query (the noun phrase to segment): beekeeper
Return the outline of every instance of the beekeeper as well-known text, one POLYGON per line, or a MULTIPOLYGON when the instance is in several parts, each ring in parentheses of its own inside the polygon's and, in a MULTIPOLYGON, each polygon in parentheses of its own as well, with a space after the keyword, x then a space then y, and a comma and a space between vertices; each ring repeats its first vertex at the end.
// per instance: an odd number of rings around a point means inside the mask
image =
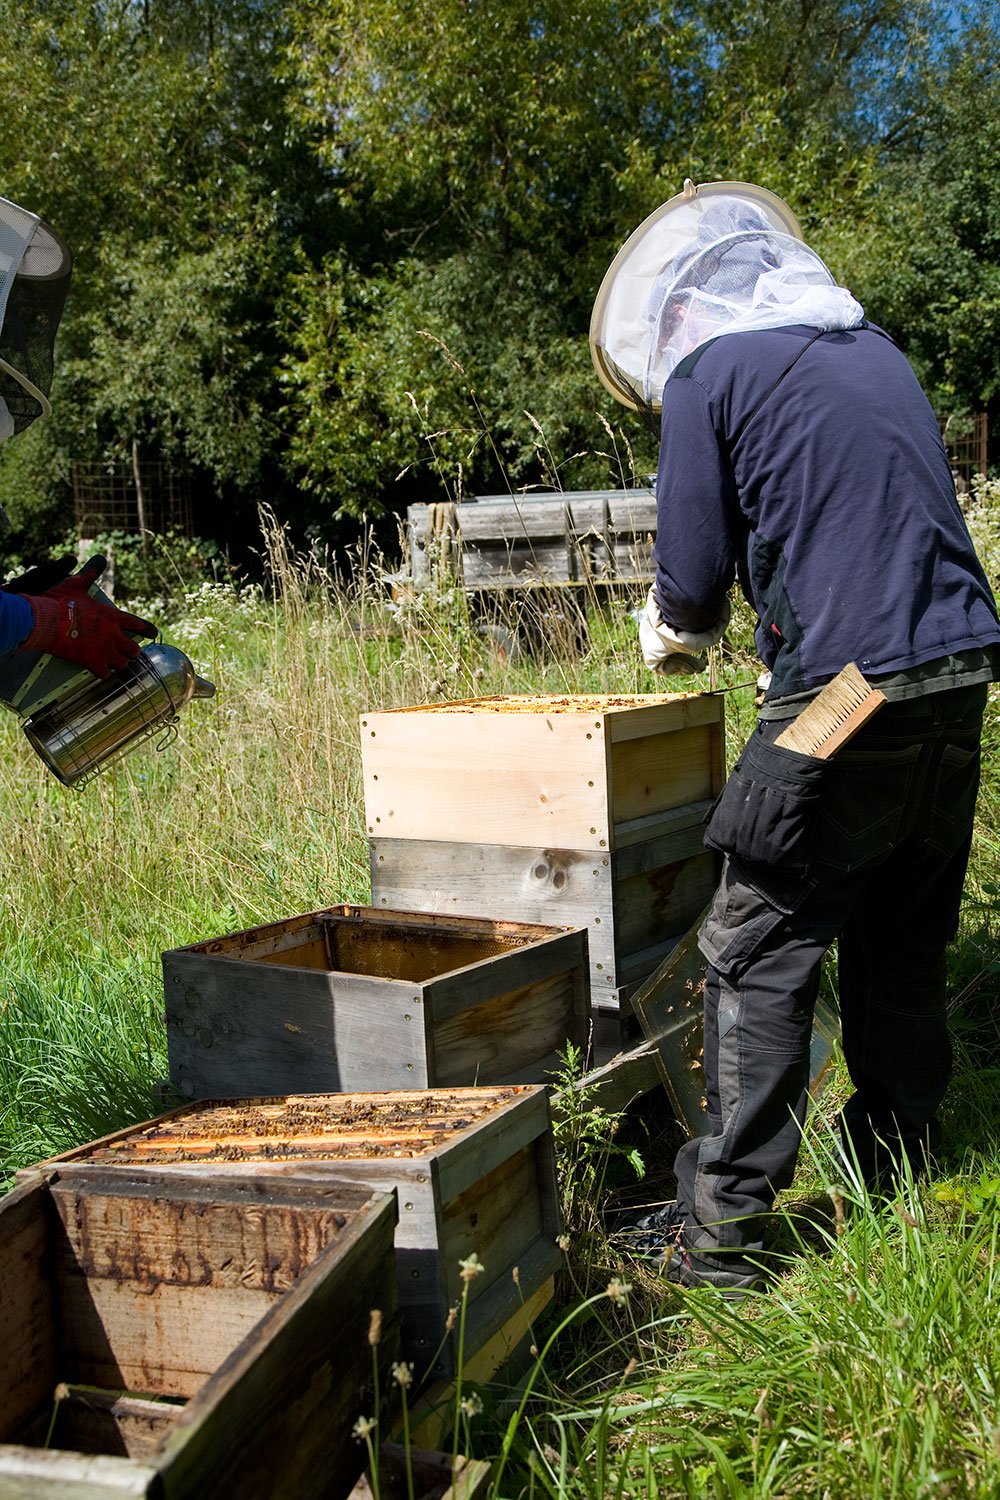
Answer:
POLYGON ((725 854, 719 891, 698 936, 707 967, 704 1029, 709 1133, 682 1146, 676 1161, 677 1199, 641 1221, 634 1244, 665 1256, 668 1276, 684 1284, 746 1289, 762 1280, 765 1222, 776 1193, 792 1180, 806 1107, 810 1040, 821 958, 836 938, 844 1055, 855 1091, 841 1113, 845 1156, 869 1189, 887 1184, 904 1159, 920 1170, 952 1067, 945 1006, 945 948, 956 932, 979 777, 979 741, 988 682, 1000 677, 1000 631, 994 601, 964 524, 936 419, 906 359, 806 244, 788 206, 753 184, 690 184, 633 233, 606 275, 593 312, 591 347, 602 382, 628 407, 661 413, 655 577, 639 628, 645 663, 657 673, 700 670, 706 650, 723 639, 734 577, 755 611, 757 650, 770 676, 758 723, 707 823, 706 843, 725 854), (889 700, 846 746, 825 762, 773 744, 786 724, 849 661, 889 700))
MULTIPOLYGON (((51 411, 48 398, 52 378, 54 341, 69 284, 72 257, 60 237, 37 217, 8 200, 0 198, 0 443, 51 411)), ((133 635, 154 636, 155 626, 88 595, 105 564, 101 558, 70 577, 76 559, 69 557, 34 568, 0 589, 0 655, 13 650, 46 652, 84 666, 102 678, 137 655, 140 648, 133 635)), ((8 523, 0 507, 0 529, 8 523)))

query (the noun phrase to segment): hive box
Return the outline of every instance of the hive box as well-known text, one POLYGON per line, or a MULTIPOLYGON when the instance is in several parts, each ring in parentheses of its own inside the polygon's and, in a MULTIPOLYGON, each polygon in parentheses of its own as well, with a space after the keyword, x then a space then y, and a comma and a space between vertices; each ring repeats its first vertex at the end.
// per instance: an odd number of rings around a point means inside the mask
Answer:
POLYGON ((585 1048, 588 1028, 586 934, 583 930, 337 906, 166 953, 163 962, 170 1079, 184 1097, 217 1098, 296 1092, 371 1090, 545 1079, 568 1040, 585 1048))
POLYGON ((379 1500, 407 1500, 412 1493, 424 1500, 486 1500, 491 1468, 489 1463, 460 1457, 456 1460, 452 1453, 424 1450, 401 1444, 384 1443, 379 1454, 379 1480, 377 1491, 372 1488, 367 1475, 363 1475, 351 1493, 350 1500, 375 1500, 376 1492, 379 1500))
POLYGON ((716 888, 718 858, 702 846, 703 821, 724 781, 724 700, 719 694, 651 696, 491 698, 366 714, 360 724, 374 906, 445 912, 487 912, 516 921, 584 925, 588 928, 592 1004, 597 1009, 618 1009, 689 927, 716 888))
POLYGON ((372 1414, 372 1351, 367 1339, 370 1308, 383 1311, 380 1359, 387 1369, 398 1340, 392 1239, 397 1210, 392 1196, 329 1180, 310 1184, 270 1182, 265 1194, 253 1180, 209 1179, 88 1167, 64 1180, 57 1170, 22 1175, 22 1184, 0 1203, 0 1496, 59 1496, 71 1500, 148 1496, 161 1500, 254 1500, 347 1495, 363 1466, 364 1452, 351 1435, 357 1417, 372 1414))
POLYGON ((334 1175, 371 1191, 398 1193, 399 1221, 395 1236, 404 1357, 414 1363, 417 1379, 454 1373, 455 1341, 444 1336, 449 1309, 460 1301, 463 1286, 459 1262, 476 1253, 486 1270, 470 1282, 464 1348, 470 1358, 505 1327, 520 1308, 547 1287, 562 1258, 556 1242, 560 1229, 548 1095, 541 1086, 290 1097, 188 1106, 65 1155, 53 1163, 68 1184, 76 1173, 103 1170, 178 1172, 210 1179, 219 1173, 244 1171, 269 1192, 274 1182, 288 1178, 319 1185, 334 1175))
POLYGON ((467 590, 488 592, 491 596, 553 584, 611 584, 631 580, 651 580, 655 570, 651 539, 657 527, 656 496, 650 488, 643 489, 471 497, 455 505, 444 502, 410 505, 407 510, 407 547, 414 586, 426 587, 442 567, 459 577, 467 590))

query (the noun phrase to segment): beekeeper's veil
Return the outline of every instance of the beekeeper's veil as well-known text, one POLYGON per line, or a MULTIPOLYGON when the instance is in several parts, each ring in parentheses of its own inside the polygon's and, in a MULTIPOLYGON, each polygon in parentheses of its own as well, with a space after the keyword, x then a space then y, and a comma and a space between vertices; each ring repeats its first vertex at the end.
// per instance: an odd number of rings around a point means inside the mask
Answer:
POLYGON ((70 254, 60 237, 37 216, 0 197, 0 442, 26 427, 40 415, 48 415, 55 339, 68 288, 72 262, 70 254))
POLYGON ((665 382, 685 354, 711 339, 729 333, 799 324, 826 329, 855 327, 863 320, 863 310, 847 289, 838 286, 820 258, 803 241, 797 220, 785 203, 764 189, 744 183, 714 183, 696 187, 689 181, 683 193, 660 207, 632 234, 609 268, 597 296, 591 323, 591 351, 600 379, 617 399, 632 409, 659 411, 665 382))

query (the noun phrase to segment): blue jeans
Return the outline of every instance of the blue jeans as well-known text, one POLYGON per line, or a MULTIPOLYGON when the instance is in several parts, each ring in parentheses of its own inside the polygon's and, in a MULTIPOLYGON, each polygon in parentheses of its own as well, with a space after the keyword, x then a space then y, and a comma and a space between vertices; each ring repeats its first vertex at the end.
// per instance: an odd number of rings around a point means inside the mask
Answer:
POLYGON ((905 1155, 917 1166, 950 1074, 952 1053, 947 1029, 945 949, 956 933, 979 779, 979 748, 986 688, 977 686, 884 705, 830 762, 816 762, 772 744, 783 724, 759 723, 710 820, 705 840, 726 852, 721 884, 698 939, 708 964, 705 992, 705 1064, 710 1135, 683 1145, 676 1160, 679 1205, 685 1216, 687 1245, 709 1265, 729 1265, 762 1247, 763 1221, 778 1191, 792 1180, 806 1110, 810 1040, 822 956, 838 940, 838 982, 844 1054, 855 1092, 843 1111, 842 1128, 869 1184, 905 1155))

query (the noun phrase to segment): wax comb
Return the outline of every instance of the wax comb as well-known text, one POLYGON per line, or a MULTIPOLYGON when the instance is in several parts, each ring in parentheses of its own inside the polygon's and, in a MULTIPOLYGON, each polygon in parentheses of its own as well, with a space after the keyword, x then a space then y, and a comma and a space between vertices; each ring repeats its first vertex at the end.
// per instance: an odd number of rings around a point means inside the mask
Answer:
POLYGON ((818 759, 827 759, 853 736, 885 701, 884 694, 868 684, 854 663, 849 663, 835 676, 775 740, 775 744, 818 759))

